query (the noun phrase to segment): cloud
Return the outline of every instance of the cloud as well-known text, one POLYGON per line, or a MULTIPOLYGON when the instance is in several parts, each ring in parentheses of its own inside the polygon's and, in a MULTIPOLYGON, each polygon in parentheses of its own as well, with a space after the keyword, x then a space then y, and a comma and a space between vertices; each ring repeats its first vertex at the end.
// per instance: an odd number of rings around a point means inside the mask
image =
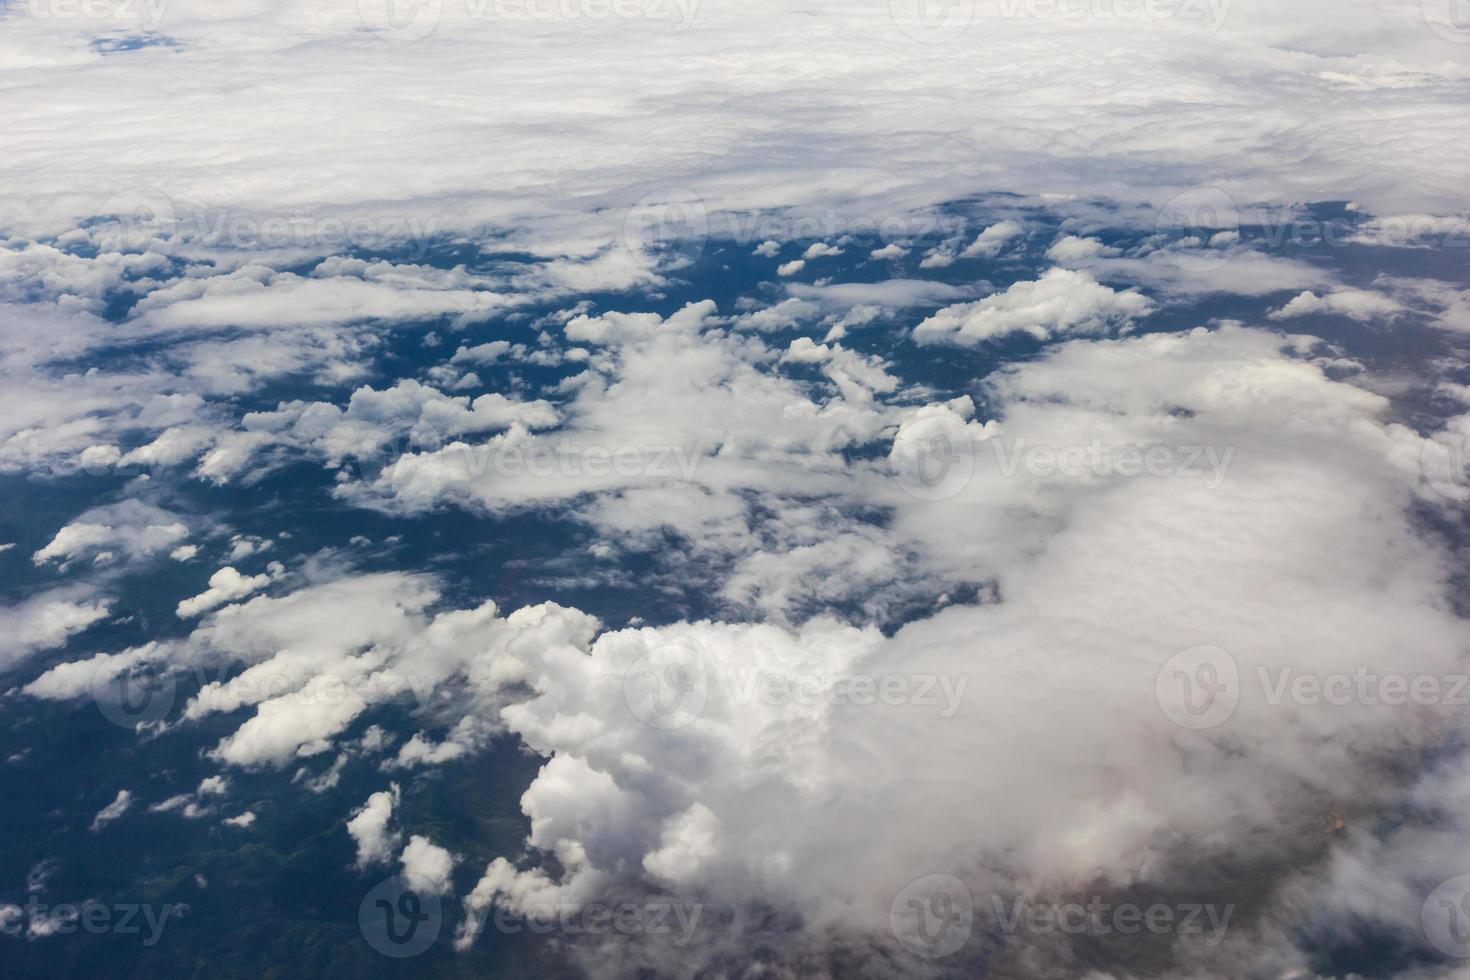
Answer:
POLYGON ((1116 256, 1120 253, 1117 249, 1105 246, 1096 238, 1067 235, 1060 238, 1049 247, 1046 253, 1047 259, 1060 264, 1068 264, 1091 258, 1116 256))
POLYGON ((1040 340, 1073 333, 1099 333, 1151 313, 1155 304, 1145 296, 1133 291, 1118 292, 1099 283, 1090 273, 1057 268, 1046 271, 1038 280, 1015 283, 1006 290, 973 303, 950 306, 925 319, 912 332, 919 343, 948 343, 970 346, 1013 333, 1026 332, 1040 340))
MULTIPOLYGON (((1218 949, 1152 948, 1109 972, 1280 977, 1310 961, 1298 941, 1372 921, 1417 952, 1415 901, 1445 855, 1463 851, 1463 760, 1441 746, 1454 718, 1378 705, 1270 705, 1255 689, 1217 730, 1174 725, 1156 694, 1172 655, 1203 645, 1227 650, 1245 679, 1279 668, 1449 673, 1464 668, 1456 557, 1423 531, 1463 489, 1464 415, 1426 436, 1397 423, 1381 376, 1334 382, 1320 364, 1356 355, 1240 326, 1112 340, 1155 309, 1207 297, 1285 302, 1270 319, 1326 312, 1369 321, 1411 308, 1451 330, 1470 325, 1464 291, 1451 283, 1374 281, 1375 293, 1340 283, 1333 262, 1292 258, 1207 213, 1178 233, 1164 222, 1178 193, 1205 190, 1237 209, 1354 198, 1376 236, 1375 212, 1440 220, 1465 206, 1459 58, 1410 3, 1207 4, 1211 18, 998 16, 987 4, 940 46, 912 39, 886 0, 832 6, 707 0, 679 30, 626 18, 507 25, 446 3, 438 29, 409 45, 377 37, 354 6, 173 1, 164 12, 170 45, 109 54, 86 19, 7 16, 0 62, 28 96, 0 103, 7 199, 0 207, 0 452, 30 475, 63 475, 187 464, 204 481, 249 483, 276 465, 306 459, 341 470, 326 501, 407 519, 444 507, 576 524, 566 581, 594 581, 614 559, 700 590, 721 619, 690 622, 638 608, 659 626, 604 630, 593 616, 551 602, 508 611, 422 573, 308 568, 288 580, 223 568, 178 613, 207 616, 186 635, 51 665, 24 694, 61 700, 121 671, 222 668, 165 728, 220 731, 208 757, 225 766, 327 770, 301 782, 318 792, 338 778, 368 713, 434 704, 383 767, 442 765, 509 731, 547 760, 521 801, 531 826, 525 862, 493 861, 467 899, 461 946, 491 908, 618 898, 728 902, 742 924, 690 951, 587 935, 566 944, 596 974, 841 972, 852 961, 903 972, 890 939, 893 902, 919 873, 951 872, 977 897, 1190 892, 1219 881, 1277 895, 1218 949), (910 280, 808 284, 788 280, 842 247, 931 269, 1017 253, 1021 237, 1057 228, 1049 272, 999 289, 910 280), (779 259, 782 241, 796 258, 734 308, 696 302, 694 257, 779 259), (973 346, 1020 332, 1053 343, 1025 364, 912 351, 908 341, 973 346), (537 401, 506 390, 462 397, 488 363, 500 373, 564 368, 537 401), (402 352, 431 356, 407 331, 473 331, 446 361, 404 378, 402 352), (445 89, 496 93, 474 119, 443 109, 445 89), (631 217, 647 204, 672 240, 642 242, 631 217), (642 311, 608 312, 603 293, 633 289, 642 311), (1323 840, 1322 810, 1347 812, 1346 833, 1323 840), (548 336, 524 349, 504 338, 530 323, 548 336), (997 202, 1024 219, 971 226, 997 202), (929 702, 881 701, 887 679, 929 702), (741 235, 732 215, 757 215, 761 234, 741 235), (622 70, 657 55, 661 72, 622 70), (138 197, 158 206, 139 228, 138 197)), ((90 510, 36 552, 39 562, 184 553, 168 515, 90 510)), ((80 587, 31 593, 0 609, 7 668, 107 617, 110 599, 80 587)), ((396 785, 346 821, 361 863, 392 863, 401 841, 396 785)), ((1020 936, 996 974, 1075 977, 1076 948, 1020 936)), ((448 889, 455 855, 414 835, 399 860, 448 889)), ((204 785, 156 805, 198 816, 218 794, 204 785)))
POLYGON ((752 329, 763 332, 771 332, 792 329, 820 314, 822 309, 819 305, 800 298, 792 297, 760 310, 741 314, 733 319, 733 324, 743 329, 752 329))
POLYGON ((189 534, 189 527, 172 513, 136 500, 126 500, 117 504, 90 509, 60 529, 49 543, 34 553, 31 560, 37 565, 53 562, 66 563, 104 551, 124 554, 131 560, 146 558, 167 549, 172 549, 189 534))
POLYGON ((226 603, 245 596, 264 587, 270 583, 272 575, 265 573, 253 576, 245 576, 230 565, 213 572, 209 580, 210 588, 204 592, 178 603, 176 613, 181 618, 192 618, 226 603))
POLYGON ((512 346, 509 341, 500 340, 485 343, 469 347, 461 346, 451 358, 451 363, 493 364, 500 360, 510 351, 512 346))
MULTIPOLYGON (((543 604, 501 616, 493 605, 443 611, 431 580, 398 574, 349 575, 222 610, 183 643, 173 659, 239 660, 245 671, 203 689, 184 712, 189 721, 255 703, 258 708, 215 752, 230 765, 272 764, 327 751, 368 704, 450 688, 464 715, 504 727, 549 760, 521 801, 532 827, 527 846, 556 858, 558 871, 492 862, 466 904, 471 910, 654 892, 692 903, 705 895, 790 916, 791 933, 756 956, 774 966, 839 937, 857 949, 886 941, 890 904, 921 869, 948 868, 978 897, 1072 893, 1076 888, 1186 888, 1198 863, 1224 859, 1307 868, 1320 842, 1314 815, 1333 807, 1401 805, 1405 788, 1359 760, 1398 758, 1440 727, 1439 709, 1404 714, 1384 705, 1276 705, 1255 689, 1217 729, 1181 727, 1159 699, 1157 679, 1178 652, 1204 644, 1228 650, 1244 680, 1276 669, 1453 672, 1465 654, 1445 553, 1414 524, 1409 509, 1430 498, 1417 467, 1423 438, 1388 419, 1385 398, 1327 377, 1309 358, 1311 339, 1230 327, 1116 340, 1071 340, 988 380, 984 422, 969 399, 907 409, 893 436, 894 475, 856 459, 842 481, 893 516, 869 529, 873 554, 901 552, 939 575, 948 567, 995 580, 991 599, 923 614, 890 634, 825 615, 784 622, 688 622, 606 631, 578 611, 543 604), (913 493, 939 436, 964 477, 943 495, 913 493), (954 759, 965 759, 966 780, 950 778, 954 759), (673 669, 686 683, 663 691, 673 669), (892 826, 914 829, 895 844, 892 826)), ((728 348, 703 306, 673 318, 608 314, 568 329, 637 363, 657 350, 688 362, 728 348)), ((813 563, 799 547, 739 573, 772 581, 855 572, 866 593, 903 570, 835 550, 813 563)), ((375 795, 347 824, 364 863, 392 859, 396 794, 375 795)), ((404 870, 447 882, 453 856, 419 836, 400 855, 404 870)), ((749 954, 751 936, 738 932, 685 953, 710 964, 749 954)), ((741 405, 786 405, 794 391, 773 380, 742 395, 741 405)), ((824 366, 842 350, 806 341, 793 360, 824 366)), ((823 526, 815 547, 858 536, 852 523, 823 526)), ((618 954, 657 957, 656 946, 618 954)), ((780 489, 779 469, 760 485, 780 489)))
POLYGON ((23 691, 28 695, 49 700, 66 700, 88 695, 95 689, 137 666, 166 658, 168 650, 153 642, 117 653, 98 653, 87 659, 65 662, 55 665, 24 687, 23 691))
POLYGON ((86 590, 76 587, 61 587, 38 593, 12 604, 0 606, 0 630, 5 638, 0 644, 0 668, 7 669, 20 663, 35 651, 60 646, 71 637, 108 616, 113 600, 95 595, 86 590))
MULTIPOLYGON (((531 700, 503 708, 501 717, 534 749, 553 758, 523 799, 535 848, 559 856, 562 878, 493 862, 475 893, 482 907, 616 892, 631 854, 668 889, 788 910, 811 943, 836 928, 858 944, 887 932, 889 905, 919 870, 940 867, 960 875, 975 896, 1062 893, 1085 887, 1187 887, 1195 866, 1227 853, 1234 862, 1287 853, 1308 864, 1320 838, 1312 814, 1372 797, 1391 807, 1405 789, 1355 760, 1405 748, 1406 725, 1425 738, 1440 722, 1382 705, 1273 705, 1260 689, 1243 695, 1229 723, 1205 732, 1180 727, 1158 699, 1156 678, 1177 653, 1205 642, 1229 650, 1244 679, 1285 666, 1311 674, 1356 664, 1371 672, 1454 672, 1464 655, 1460 623, 1442 602, 1450 587, 1443 554, 1414 527, 1407 509, 1420 491, 1413 432, 1385 421, 1380 397, 1329 379, 1266 333, 1236 329, 1110 342, 1070 342, 1042 361, 1010 368, 994 383, 1004 414, 973 448, 974 473, 951 499, 911 502, 897 523, 930 561, 989 562, 998 578, 998 602, 949 608, 888 636, 817 618, 794 630, 751 624, 684 623, 601 634, 583 657, 526 650, 531 700), (1153 472, 1055 465, 1060 449, 1095 444, 1106 453, 1119 446, 1234 448, 1221 482, 1180 462, 1153 472), (931 698, 852 699, 857 678, 932 679, 931 698), (1006 454, 1019 444, 1046 447, 1050 464, 1007 469, 1006 454), (1387 597, 1377 584, 1391 554, 1408 587, 1387 597), (658 686, 677 664, 684 694, 658 702, 658 686), (1263 598, 1260 579, 1292 585, 1263 598), (945 774, 955 759, 965 759, 965 781, 945 774), (867 855, 860 864, 825 859, 831 853, 867 855), (1024 744, 1023 753, 995 753, 996 744, 1024 744), (1269 841, 1255 837, 1253 826, 1277 827, 1269 841), (913 827, 898 844, 890 827, 913 827)), ((739 956, 716 941, 699 955, 739 956)), ((796 957, 803 943, 791 936, 781 946, 796 957)))
POLYGON ((403 849, 400 859, 403 876, 423 880, 437 893, 446 894, 452 890, 451 874, 457 859, 449 851, 430 842, 425 836, 413 835, 403 849))
POLYGON ((496 293, 454 289, 427 288, 341 276, 320 279, 256 268, 247 268, 224 275, 182 283, 173 288, 154 291, 136 306, 141 325, 157 329, 191 329, 233 326, 260 328, 326 326, 362 320, 422 320, 449 315, 483 314, 504 305, 505 299, 496 293))
POLYGON ((121 817, 131 808, 133 801, 132 793, 125 789, 119 791, 114 800, 97 813, 90 826, 91 832, 97 832, 121 817))
POLYGON ((1269 313, 1271 319, 1278 320, 1316 313, 1333 313, 1361 321, 1392 317, 1406 310, 1402 304, 1388 296, 1370 291, 1351 289, 1339 289, 1321 296, 1309 291, 1299 294, 1282 307, 1269 313))
POLYGON ((960 258, 973 258, 978 257, 993 258, 998 256, 1007 244, 1024 234, 1024 226, 1016 221, 1007 219, 988 226, 960 254, 960 258))
POLYGON ((391 860, 400 835, 396 832, 390 832, 388 828, 393 812, 400 802, 401 795, 398 787, 395 783, 387 790, 373 793, 366 802, 346 823, 346 829, 356 845, 358 867, 363 868, 391 860))

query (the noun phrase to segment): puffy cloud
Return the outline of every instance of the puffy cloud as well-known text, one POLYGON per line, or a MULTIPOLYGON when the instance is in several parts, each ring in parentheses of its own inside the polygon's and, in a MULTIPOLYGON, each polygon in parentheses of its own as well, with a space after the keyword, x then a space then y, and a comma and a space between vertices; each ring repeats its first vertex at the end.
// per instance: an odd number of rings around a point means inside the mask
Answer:
POLYGON ((817 304, 792 296, 772 306, 740 315, 734 318, 733 323, 739 327, 765 332, 791 329, 821 313, 821 307, 817 304))
POLYGON ((272 575, 265 573, 253 576, 246 576, 231 566, 226 566, 212 574, 209 581, 210 587, 204 592, 178 603, 176 611, 179 618, 192 618, 226 603, 243 597, 268 585, 272 575))
POLYGON ((512 346, 509 341, 500 340, 485 343, 469 347, 461 346, 451 358, 451 362, 456 363, 487 364, 495 363, 505 357, 510 351, 512 346))
POLYGON ((1299 294, 1282 307, 1270 313, 1271 319, 1286 319, 1314 313, 1333 313, 1361 321, 1392 317, 1406 309, 1403 305, 1389 296, 1369 291, 1352 289, 1338 289, 1321 296, 1309 291, 1299 294))
POLYGON ((804 251, 802 259, 808 261, 825 257, 833 257, 842 255, 844 251, 840 247, 823 242, 815 242, 804 251))
POLYGON ((1148 314, 1155 308, 1151 300, 1136 291, 1116 291, 1098 282, 1089 272, 1056 268, 1048 271, 1036 280, 1015 283, 1006 290, 972 303, 950 306, 925 319, 914 330, 914 338, 921 343, 948 343, 974 345, 1013 333, 1026 332, 1041 340, 1072 333, 1098 333, 1148 314))
MULTIPOLYGON (((216 612, 172 656, 172 664, 241 663, 244 669, 225 680, 206 683, 184 707, 185 722, 253 706, 255 712, 215 747, 214 757, 231 766, 283 766, 296 758, 323 753, 368 706, 406 697, 425 705, 434 689, 457 678, 493 691, 503 674, 502 651, 520 644, 589 635, 597 621, 579 612, 551 605, 526 608, 502 618, 491 601, 471 610, 428 611, 439 595, 431 578, 385 573, 334 578, 279 597, 261 596, 216 612)), ((476 727, 471 725, 454 730, 460 746, 478 744, 476 727)), ((426 747, 421 758, 411 749, 404 763, 431 763, 445 759, 426 747)))
POLYGON ((1062 264, 1069 264, 1082 260, 1102 256, 1111 256, 1119 254, 1118 249, 1106 247, 1096 238, 1067 235, 1054 242, 1047 250, 1046 256, 1049 260, 1062 264))
POLYGON ((113 801, 108 804, 96 814, 90 826, 90 831, 97 832, 124 815, 131 807, 133 803, 133 794, 128 790, 124 789, 119 791, 113 801))
MULTIPOLYGON (((690 902, 702 895, 788 911, 798 932, 773 951, 774 963, 837 932, 857 945, 887 934, 889 907, 909 881, 936 867, 959 876, 975 896, 1068 895, 1080 888, 1188 888, 1202 864, 1218 859, 1309 867, 1322 844, 1316 818, 1327 809, 1399 805, 1407 789, 1364 758, 1391 759, 1441 729, 1447 706, 1403 711, 1385 704, 1273 703, 1258 679, 1284 670, 1325 675, 1344 668, 1449 676, 1464 666, 1463 626, 1446 603, 1451 587, 1445 555, 1415 527, 1408 508, 1423 488, 1412 460, 1421 438, 1387 421, 1383 398, 1328 378, 1269 333, 1231 329, 1112 342, 1073 342, 994 381, 1002 418, 966 439, 965 405, 930 414, 973 471, 946 499, 915 500, 900 510, 898 528, 932 562, 987 563, 997 577, 997 601, 946 609, 889 636, 817 618, 798 628, 697 622, 601 634, 584 653, 524 649, 531 699, 501 709, 507 725, 550 761, 523 799, 534 847, 558 856, 562 877, 493 862, 475 893, 479 908, 558 899, 574 902, 634 886, 630 862, 690 902), (1179 725, 1159 681, 1177 653, 1204 644, 1227 650, 1242 685, 1234 714, 1213 729, 1179 725), (1195 464, 1175 453, 1135 472, 1119 450, 1199 448, 1195 464), (1060 465, 1064 448, 1096 445, 1102 462, 1060 465), (966 779, 952 779, 953 760, 965 760, 966 779), (1395 567, 1395 586, 1384 591, 1383 568, 1395 567), (1026 457, 1025 446, 1045 447, 1046 459, 1026 457), (1224 471, 1205 468, 1211 446, 1224 471)), ((695 951, 720 963, 742 940, 695 951)), ((1033 975, 1067 975, 1043 956, 1033 975)))
POLYGON ((91 509, 60 529, 49 543, 34 553, 32 559, 35 564, 58 562, 65 563, 103 551, 126 554, 130 559, 141 559, 173 547, 189 535, 188 526, 168 511, 131 499, 117 504, 91 509))
MULTIPOLYGON (((1180 730, 1153 699, 1170 652, 1201 643, 1229 648, 1244 678, 1258 668, 1448 671, 1464 658, 1449 557, 1405 515, 1463 487, 1463 417, 1427 438, 1393 423, 1383 397, 1330 379, 1287 337, 1243 330, 1079 343, 1179 298, 1306 293, 1281 308, 1386 317, 1319 265, 1275 255, 1226 226, 1168 235, 1159 210, 1178 192, 1203 185, 1238 203, 1351 197, 1387 214, 1462 210, 1467 158, 1455 127, 1463 51, 1426 30, 1417 4, 1235 2, 1230 17, 998 17, 993 4, 937 46, 887 0, 823 6, 708 1, 680 29, 630 18, 507 26, 455 4, 418 44, 392 45, 363 26, 361 10, 260 0, 230 7, 175 0, 165 13, 171 46, 111 54, 85 19, 8 17, 0 61, 32 97, 0 103, 5 186, 24 189, 0 210, 0 450, 29 467, 175 465, 222 483, 294 453, 340 463, 354 446, 415 442, 394 468, 339 484, 339 499, 409 514, 448 504, 502 512, 558 505, 624 553, 677 532, 687 569, 747 621, 599 632, 592 617, 561 607, 446 609, 427 576, 342 574, 220 609, 186 638, 57 665, 24 689, 37 697, 75 696, 95 677, 156 664, 241 668, 196 693, 182 722, 242 712, 213 755, 231 766, 281 766, 330 751, 369 707, 443 687, 458 695, 399 749, 395 764, 430 764, 470 752, 502 725, 549 758, 523 801, 542 868, 494 862, 468 899, 461 945, 490 906, 652 893, 742 902, 760 924, 676 961, 650 946, 594 962, 600 972, 670 972, 702 957, 717 972, 811 972, 834 947, 888 969, 888 910, 916 871, 951 870, 978 896, 1197 886, 1211 867, 1256 867, 1289 906, 1391 922, 1411 939, 1414 915, 1392 916, 1457 842, 1462 779, 1452 759, 1406 791, 1401 777, 1448 728, 1442 713, 1263 705, 1255 690, 1217 731, 1180 730), (772 234, 757 256, 808 253, 776 270, 789 280, 845 233, 984 194, 1077 232, 1050 247, 1059 269, 999 292, 926 283, 766 284, 772 305, 720 321, 705 303, 672 315, 569 312, 565 338, 588 348, 527 352, 531 365, 579 365, 557 391, 565 406, 445 395, 476 383, 449 366, 341 401, 402 324, 448 331, 573 291, 665 286, 741 212, 819 219, 820 235, 772 234), (905 308, 944 305, 914 336, 964 345, 1021 331, 1062 343, 1037 361, 995 371, 961 400, 897 382, 898 367, 836 342, 905 308), (765 676, 826 693, 859 676, 931 677, 937 705, 763 699, 765 676), (1441 816, 1445 836, 1416 825, 1324 845, 1315 820, 1325 807, 1441 816), (630 206, 671 186, 693 237, 662 252, 632 239, 630 206), (436 234, 481 254, 450 270, 334 255, 420 247, 436 234), (342 389, 237 421, 243 397, 286 377, 342 389), (158 222, 138 230, 117 191, 160 184, 158 222), (471 129, 440 99, 448 78, 459 91, 496 91, 471 129), (1114 250, 1089 237, 1100 213, 1153 239, 1114 250), (655 687, 672 676, 713 681, 685 724, 680 693, 655 687), (771 350, 759 334, 819 322, 827 337, 771 350), (200 95, 184 105, 150 96, 178 87, 200 95), (267 220, 304 228, 272 243, 267 220), (986 106, 956 127, 956 103, 986 106), (647 139, 650 118, 681 138, 647 139), (49 125, 65 91, 69 126, 49 125), (1079 108, 1077 77, 1099 98, 1079 108), (667 71, 624 71, 654 57, 667 71)), ((1301 919, 1275 908, 1225 949, 1125 972, 1286 975, 1301 919)), ((106 600, 80 591, 43 593, 0 610, 9 661, 105 617, 106 600)), ((922 251, 924 268, 1001 255, 1018 236, 1004 220, 984 231, 929 228, 869 254, 887 260, 922 251)), ((1022 940, 1001 973, 1075 976, 1077 960, 1022 940)), ((1428 284, 1403 290, 1463 330, 1465 296, 1428 284)), ((415 836, 401 859, 448 883, 453 855, 415 836)), ((232 570, 192 611, 262 588, 232 570)), ((51 556, 128 550, 72 530, 51 556)), ((491 341, 450 364, 521 358, 491 341)))
POLYGON ((421 835, 413 835, 401 853, 400 858, 403 876, 425 881, 433 891, 443 894, 450 892, 453 885, 450 875, 457 860, 449 851, 433 843, 421 835))
POLYGON ((382 392, 366 385, 353 392, 344 410, 326 402, 289 402, 269 411, 247 413, 242 420, 245 458, 231 464, 225 472, 234 473, 243 467, 247 458, 270 448, 286 446, 311 452, 333 467, 348 459, 374 461, 403 447, 399 443, 406 440, 415 447, 437 448, 452 437, 517 427, 541 429, 557 425, 558 413, 547 400, 520 402, 492 392, 475 397, 446 395, 433 387, 406 378, 382 392))
POLYGON ((82 631, 106 617, 111 607, 111 600, 97 597, 84 590, 64 587, 38 593, 11 605, 0 605, 0 630, 5 638, 0 643, 0 668, 14 666, 35 651, 62 645, 73 635, 82 631))
POLYGON ((28 695, 49 700, 66 700, 87 695, 95 689, 140 665, 145 665, 165 658, 168 651, 154 642, 113 654, 99 652, 88 659, 59 663, 25 686, 22 690, 28 695))
POLYGON ((171 288, 156 290, 140 301, 136 308, 140 325, 156 329, 190 329, 235 326, 259 328, 321 326, 364 320, 421 320, 450 315, 482 314, 503 306, 505 298, 493 292, 430 288, 344 276, 321 279, 248 268, 208 279, 187 281, 171 288))
POLYGON ((1024 226, 1016 221, 1007 219, 988 226, 960 254, 960 258, 973 258, 978 257, 993 258, 998 256, 1007 244, 1024 234, 1024 226))
MULTIPOLYGON (((151 812, 179 812, 186 819, 199 819, 214 813, 216 808, 211 802, 211 798, 222 797, 228 794, 230 783, 225 777, 216 775, 204 778, 194 792, 177 794, 149 807, 151 812)), ((248 826, 250 821, 246 821, 242 826, 248 826)))
MULTIPOLYGON (((504 726, 549 760, 523 798, 532 848, 556 857, 556 869, 523 870, 498 858, 468 898, 463 946, 489 909, 643 894, 774 910, 790 925, 756 957, 776 967, 828 943, 883 944, 893 900, 919 874, 945 868, 977 896, 1068 895, 1080 888, 1188 890, 1200 866, 1217 860, 1300 870, 1316 867, 1322 811, 1402 806, 1408 787, 1385 774, 1443 728, 1442 710, 1399 711, 1389 705, 1273 703, 1256 677, 1282 670, 1447 674, 1464 666, 1463 623, 1451 612, 1448 556, 1416 527, 1409 508, 1430 497, 1417 465, 1425 440, 1388 419, 1386 399, 1323 374, 1309 339, 1230 327, 1117 340, 1068 342, 988 379, 983 423, 969 398, 900 412, 886 474, 856 460, 844 478, 893 519, 868 531, 874 556, 896 547, 929 570, 960 569, 995 581, 987 597, 917 618, 890 634, 820 615, 795 624, 698 622, 600 632, 591 617, 548 604, 501 616, 492 605, 442 612, 431 580, 392 574, 346 576, 222 610, 172 653, 176 661, 239 660, 246 670, 198 693, 185 718, 258 706, 216 754, 233 765, 272 764, 328 750, 369 703, 457 688, 455 734, 438 745, 474 745, 479 724, 504 726), (1178 725, 1157 683, 1178 652, 1201 644, 1228 650, 1242 687, 1233 715, 1209 730, 1178 725), (965 760, 966 780, 951 778, 954 759, 965 760)), ((678 320, 609 314, 568 329, 633 360, 665 342, 685 360, 725 348, 701 309, 678 320)), ((744 567, 729 580, 831 577, 852 566, 866 593, 903 570, 835 550, 810 563, 799 548, 744 567)), ((391 860, 400 838, 391 828, 397 793, 376 794, 347 823, 363 864, 391 860)), ((404 871, 447 883, 454 856, 419 836, 399 856, 404 871)), ((680 955, 713 964, 749 956, 751 936, 738 930, 680 955)), ((824 365, 841 349, 805 342, 792 360, 824 365)), ((818 545, 861 537, 850 521, 820 529, 818 545)), ((403 762, 432 761, 436 745, 418 732, 403 762)), ((1044 948, 1031 976, 1067 975, 1044 948)), ((633 963, 661 955, 655 945, 620 950, 633 963)), ((1236 943, 1218 957, 1251 957, 1236 943)), ((1269 956, 1292 948, 1276 935, 1269 956)))
POLYGON ((401 794, 398 786, 394 784, 390 789, 373 793, 366 802, 346 823, 346 829, 356 845, 357 853, 356 861, 360 868, 391 860, 400 834, 388 831, 394 809, 399 805, 401 794))
POLYGON ((872 306, 895 310, 916 306, 937 305, 974 296, 974 292, 962 286, 922 279, 893 279, 874 282, 843 282, 820 284, 792 284, 787 288, 793 297, 818 304, 827 311, 844 311, 857 306, 872 306))

